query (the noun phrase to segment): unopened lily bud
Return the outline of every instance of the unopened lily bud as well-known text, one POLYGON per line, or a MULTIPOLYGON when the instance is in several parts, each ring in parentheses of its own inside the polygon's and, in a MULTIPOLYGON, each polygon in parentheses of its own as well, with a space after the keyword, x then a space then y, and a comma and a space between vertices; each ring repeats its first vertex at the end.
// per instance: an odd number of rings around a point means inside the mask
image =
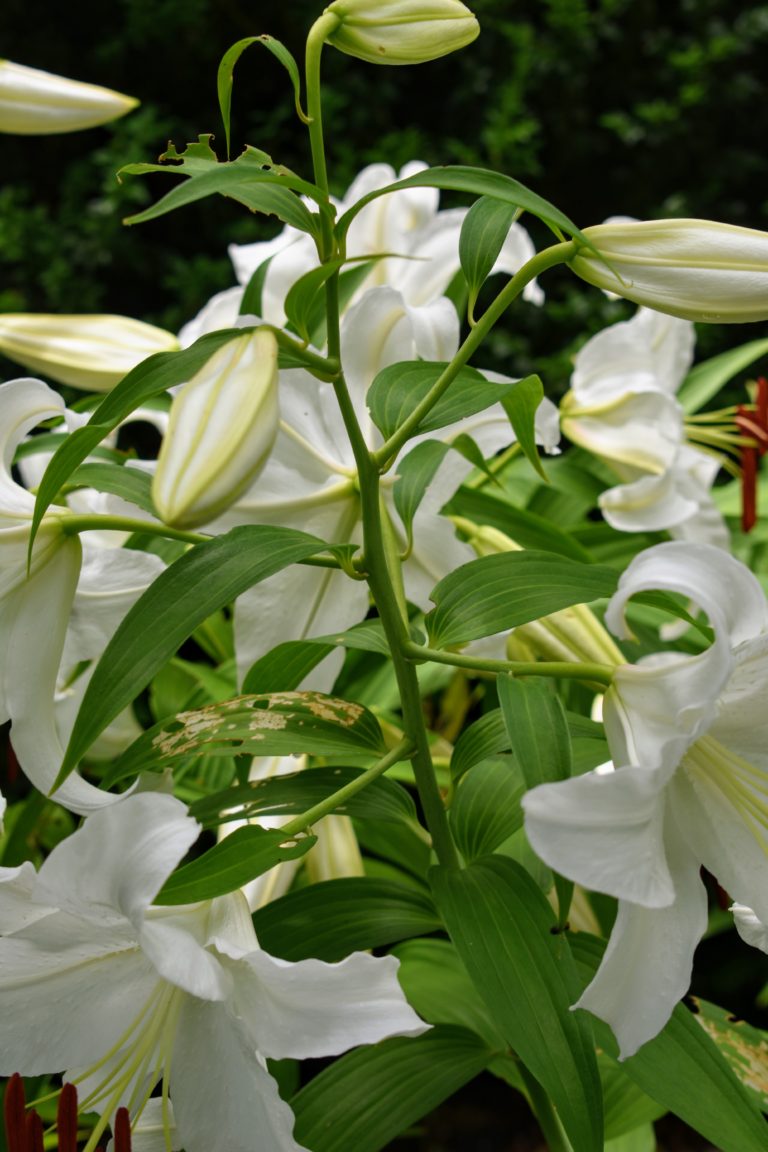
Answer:
POLYGON ((0 132, 33 135, 62 133, 90 128, 120 117, 138 105, 136 99, 103 87, 72 80, 5 60, 0 60, 0 132))
POLYGON ((175 396, 171 410, 168 430, 162 445, 152 488, 153 501, 164 523, 187 529, 210 521, 232 504, 251 484, 265 464, 277 434, 279 420, 277 355, 279 350, 274 334, 265 327, 225 343, 175 396))
POLYGON ((671 219, 654 221, 609 223, 586 228, 583 233, 596 250, 581 246, 569 264, 575 273, 595 286, 661 312, 693 321, 717 323, 761 321, 768 318, 768 233, 712 221, 692 219, 671 219))
POLYGON ((179 344, 176 336, 170 332, 131 318, 115 315, 61 315, 9 313, 0 315, 0 352, 27 368, 40 373, 58 382, 89 391, 105 392, 111 390, 127 373, 153 353, 178 350, 179 344))
POLYGON ((326 41, 343 52, 371 63, 396 65, 415 64, 429 61, 465 47, 477 37, 480 29, 476 16, 459 0, 335 0, 324 12, 336 16, 339 21, 338 27, 326 36, 326 41))

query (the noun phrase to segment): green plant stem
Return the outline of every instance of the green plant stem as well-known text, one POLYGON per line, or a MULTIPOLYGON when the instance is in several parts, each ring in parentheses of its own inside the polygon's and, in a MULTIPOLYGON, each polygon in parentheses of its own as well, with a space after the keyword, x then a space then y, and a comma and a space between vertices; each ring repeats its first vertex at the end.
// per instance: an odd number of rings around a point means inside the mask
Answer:
MULTIPOLYGON (((341 369, 333 382, 334 391, 356 463, 360 493, 366 577, 389 645, 400 694, 404 733, 412 748, 411 761, 424 816, 438 860, 445 866, 458 867, 460 862, 450 831, 431 758, 415 667, 405 655, 404 646, 408 639, 408 623, 395 590, 400 584, 400 560, 393 540, 385 541, 381 511, 380 470, 364 438, 344 376, 341 369)), ((320 79, 320 57, 324 39, 338 24, 337 18, 326 13, 315 23, 308 37, 306 55, 307 110, 311 120, 309 127, 315 183, 327 192, 328 186, 322 127, 320 79)), ((339 274, 336 270, 325 284, 328 358, 341 361, 340 342, 339 274)), ((332 236, 327 238, 321 258, 326 262, 334 258, 336 240, 332 236)))
POLYGON ((102 531, 115 531, 156 535, 178 540, 194 545, 214 539, 210 536, 174 528, 164 524, 152 521, 120 516, 92 514, 62 516, 61 527, 64 534, 68 535, 95 530, 102 531))
POLYGON ((564 1131, 559 1119, 547 1094, 538 1081, 521 1061, 517 1066, 528 1094, 532 1109, 538 1121, 545 1139, 548 1152, 573 1152, 573 1148, 564 1131))
POLYGON ((397 763, 410 757, 414 746, 409 739, 403 738, 398 745, 353 781, 280 828, 289 837, 301 832, 327 815, 331 813, 350 798, 362 790, 397 763))
POLYGON ((539 253, 524 265, 508 282, 476 323, 449 364, 423 399, 397 429, 373 455, 374 462, 381 471, 386 470, 402 447, 417 430, 419 425, 434 406, 483 342, 493 326, 529 282, 546 270, 568 260, 577 250, 573 241, 555 245, 539 253))
POLYGON ((615 671, 615 667, 599 663, 555 661, 535 661, 531 662, 495 660, 463 655, 454 652, 432 649, 407 639, 403 648, 405 655, 412 661, 440 663, 474 671, 517 676, 540 676, 565 679, 576 679, 610 685, 615 671))
POLYGON ((315 352, 310 348, 293 338, 289 333, 270 325, 265 325, 276 337, 279 347, 283 348, 300 360, 307 370, 319 378, 326 381, 332 380, 338 372, 340 367, 338 359, 332 359, 315 352))
POLYGON ((308 126, 315 182, 327 195, 329 191, 326 166, 322 119, 320 73, 321 54, 326 37, 336 29, 341 21, 333 13, 324 13, 311 28, 307 39, 305 58, 305 76, 307 103, 308 126))

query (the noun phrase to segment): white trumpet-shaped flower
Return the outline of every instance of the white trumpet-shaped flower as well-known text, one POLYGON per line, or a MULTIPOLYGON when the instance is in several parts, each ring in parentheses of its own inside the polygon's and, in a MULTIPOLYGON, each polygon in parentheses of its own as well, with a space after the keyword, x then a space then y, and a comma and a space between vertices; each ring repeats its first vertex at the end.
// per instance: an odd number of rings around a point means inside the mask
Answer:
POLYGON ((712 500, 710 490, 721 463, 716 456, 701 451, 686 441, 684 413, 675 396, 691 365, 695 338, 693 323, 641 307, 632 319, 611 326, 593 336, 576 355, 570 389, 560 405, 561 428, 568 438, 609 463, 623 483, 602 493, 598 501, 606 521, 620 531, 646 531, 667 530, 676 536, 728 547, 728 531, 712 500))
POLYGON ((290 964, 260 950, 245 900, 239 892, 212 901, 176 907, 152 907, 152 901, 170 873, 197 838, 200 829, 181 802, 166 794, 136 794, 90 817, 78 831, 55 848, 36 876, 29 869, 7 869, 0 879, 0 1010, 4 1022, 0 1070, 31 1075, 59 1072, 76 1085, 81 1109, 103 1115, 86 1148, 90 1152, 118 1106, 127 1106, 134 1124, 139 1123, 155 1083, 162 1084, 161 1114, 171 1147, 170 1096, 177 1143, 190 1152, 208 1152, 218 1148, 246 1152, 256 1147, 276 1152, 301 1152, 292 1134, 293 1116, 265 1067, 265 1058, 330 1056, 393 1035, 418 1035, 427 1028, 408 1005, 397 981, 397 960, 356 953, 336 965, 310 960, 290 964), (26 910, 40 909, 35 919, 26 910))
MULTIPOLYGON (((352 303, 358 302, 366 290, 374 286, 388 286, 400 292, 406 305, 426 310, 422 314, 426 322, 430 306, 440 301, 455 274, 460 270, 459 237, 467 208, 438 210, 439 190, 427 187, 403 189, 377 198, 360 210, 352 222, 346 238, 347 258, 384 257, 375 259, 365 279, 352 297, 352 303)), ((269 259, 262 294, 262 318, 275 325, 285 324, 284 300, 295 280, 319 265, 315 244, 306 234, 288 226, 273 240, 241 246, 232 244, 229 250, 238 280, 245 286, 257 268, 269 259)), ((388 163, 370 164, 357 175, 337 207, 340 215, 368 194, 423 171, 425 164, 412 160, 397 173, 388 163)), ((492 271, 515 274, 536 252, 525 229, 515 222, 510 230, 492 271)), ((205 319, 219 327, 231 322, 238 309, 241 296, 233 289, 211 301, 205 319)), ((522 295, 530 302, 541 304, 544 295, 535 280, 527 285, 522 295)), ((201 334, 196 325, 182 332, 184 343, 201 334)))
POLYGON ((689 219, 667 219, 651 221, 617 221, 589 227, 582 232, 594 248, 580 247, 570 266, 574 272, 591 284, 658 311, 689 320, 713 323, 743 323, 768 319, 768 232, 707 220, 689 219))
MULTIPOLYGON (((16 450, 27 434, 42 421, 67 415, 62 398, 39 379, 23 378, 0 384, 0 721, 12 721, 11 740, 21 767, 34 785, 45 794, 53 787, 62 759, 64 742, 56 707, 57 685, 63 661, 68 670, 80 661, 97 659, 126 611, 163 566, 157 557, 111 548, 93 550, 86 544, 86 565, 81 568, 83 549, 78 535, 65 532, 70 510, 55 504, 45 515, 35 541, 29 573, 26 564, 35 497, 14 479, 12 468, 16 450)), ((74 773, 55 794, 56 801, 83 814, 116 800, 74 773)))
POLYGON ((7 313, 0 315, 0 351, 9 358, 29 369, 43 374, 56 381, 84 390, 102 392, 108 391, 131 370, 151 354, 177 350, 180 342, 172 333, 141 321, 118 315, 84 314, 79 315, 17 314, 7 313))
POLYGON ((66 78, 5 60, 0 60, 0 132, 30 135, 65 133, 93 127, 120 117, 138 105, 137 100, 107 88, 66 78))
MULTIPOLYGON (((301 370, 281 372, 280 387, 281 421, 275 447, 258 481, 213 527, 228 527, 241 522, 273 523, 308 531, 328 541, 359 540, 360 508, 355 461, 331 385, 319 383, 301 370)), ((238 598, 235 613, 236 650, 241 673, 278 642, 341 631, 364 618, 369 595, 363 582, 351 582, 343 573, 297 565, 279 576, 265 580, 238 598)), ((458 323, 452 306, 440 307, 440 322, 423 324, 421 310, 407 304, 400 293, 389 287, 372 288, 344 315, 341 333, 342 360, 350 394, 364 437, 372 450, 382 443, 366 405, 365 396, 376 375, 389 364, 420 358, 449 361, 458 346, 458 323)), ((448 456, 437 471, 415 516, 412 550, 403 568, 406 596, 427 611, 434 584, 456 566, 473 558, 472 547, 457 539, 451 522, 438 514, 472 467, 457 454, 448 456)), ((491 455, 514 439, 507 417, 498 405, 441 431, 440 436, 448 441, 461 432, 473 436, 484 455, 491 455)), ((545 400, 538 428, 546 448, 557 438, 556 410, 545 400)), ((398 524, 392 494, 397 467, 383 480, 383 499, 394 524, 398 524)), ((313 686, 327 690, 333 681, 329 667, 327 680, 313 679, 313 686)))
POLYGON ((764 700, 768 681, 768 605, 758 581, 741 563, 711 545, 670 542, 641 553, 630 565, 608 607, 605 620, 616 634, 627 637, 624 608, 633 594, 657 589, 692 598, 706 613, 714 633, 713 645, 698 655, 664 652, 618 668, 604 702, 604 721, 615 770, 599 770, 574 779, 533 789, 524 800, 527 833, 537 853, 553 868, 586 887, 618 897, 618 916, 600 969, 578 1003, 611 1024, 625 1058, 658 1033, 689 984, 694 950, 707 925, 707 900, 699 869, 703 864, 738 901, 752 908, 763 922, 768 922, 768 718, 764 700))

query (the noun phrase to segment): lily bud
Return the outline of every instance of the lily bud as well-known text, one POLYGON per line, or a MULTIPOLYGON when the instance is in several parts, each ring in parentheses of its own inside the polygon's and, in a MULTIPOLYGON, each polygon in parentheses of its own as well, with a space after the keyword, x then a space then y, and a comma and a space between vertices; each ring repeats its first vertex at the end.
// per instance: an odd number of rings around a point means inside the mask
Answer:
POLYGON ((692 219, 671 219, 654 221, 611 223, 584 228, 584 235, 594 246, 595 252, 583 246, 569 263, 575 273, 595 286, 661 312, 693 321, 716 323, 740 323, 768 319, 768 233, 712 221, 692 219))
POLYGON ((107 392, 132 369, 153 353, 178 350, 179 345, 176 335, 132 318, 115 315, 59 315, 11 313, 0 315, 0 352, 27 368, 40 373, 58 382, 89 391, 107 392))
POLYGON ((138 105, 136 99, 99 86, 72 80, 0 59, 0 132, 31 135, 64 133, 93 127, 120 117, 138 105))
POLYGON ((324 12, 337 16, 339 26, 326 36, 326 41, 343 52, 371 63, 396 65, 415 64, 429 61, 463 48, 479 35, 479 24, 473 13, 459 0, 335 0, 324 12))
POLYGON ((278 373, 277 365, 278 347, 274 334, 265 327, 225 343, 175 396, 171 409, 169 427, 161 448, 152 488, 153 501, 163 522, 177 527, 191 528, 211 520, 232 504, 251 484, 265 464, 277 434, 279 418, 277 391, 278 373))

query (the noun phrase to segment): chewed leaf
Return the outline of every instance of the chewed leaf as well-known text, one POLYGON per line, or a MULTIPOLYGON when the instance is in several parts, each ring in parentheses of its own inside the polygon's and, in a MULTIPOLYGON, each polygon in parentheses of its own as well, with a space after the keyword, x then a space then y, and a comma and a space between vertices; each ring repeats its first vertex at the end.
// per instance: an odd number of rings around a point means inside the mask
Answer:
POLYGON ((114 764, 109 783, 145 769, 156 768, 171 763, 179 758, 206 754, 235 755, 246 753, 265 756, 294 754, 341 755, 352 753, 373 756, 385 754, 380 728, 374 716, 361 705, 315 692, 281 692, 263 695, 241 696, 180 714, 156 725, 142 734, 114 764))

